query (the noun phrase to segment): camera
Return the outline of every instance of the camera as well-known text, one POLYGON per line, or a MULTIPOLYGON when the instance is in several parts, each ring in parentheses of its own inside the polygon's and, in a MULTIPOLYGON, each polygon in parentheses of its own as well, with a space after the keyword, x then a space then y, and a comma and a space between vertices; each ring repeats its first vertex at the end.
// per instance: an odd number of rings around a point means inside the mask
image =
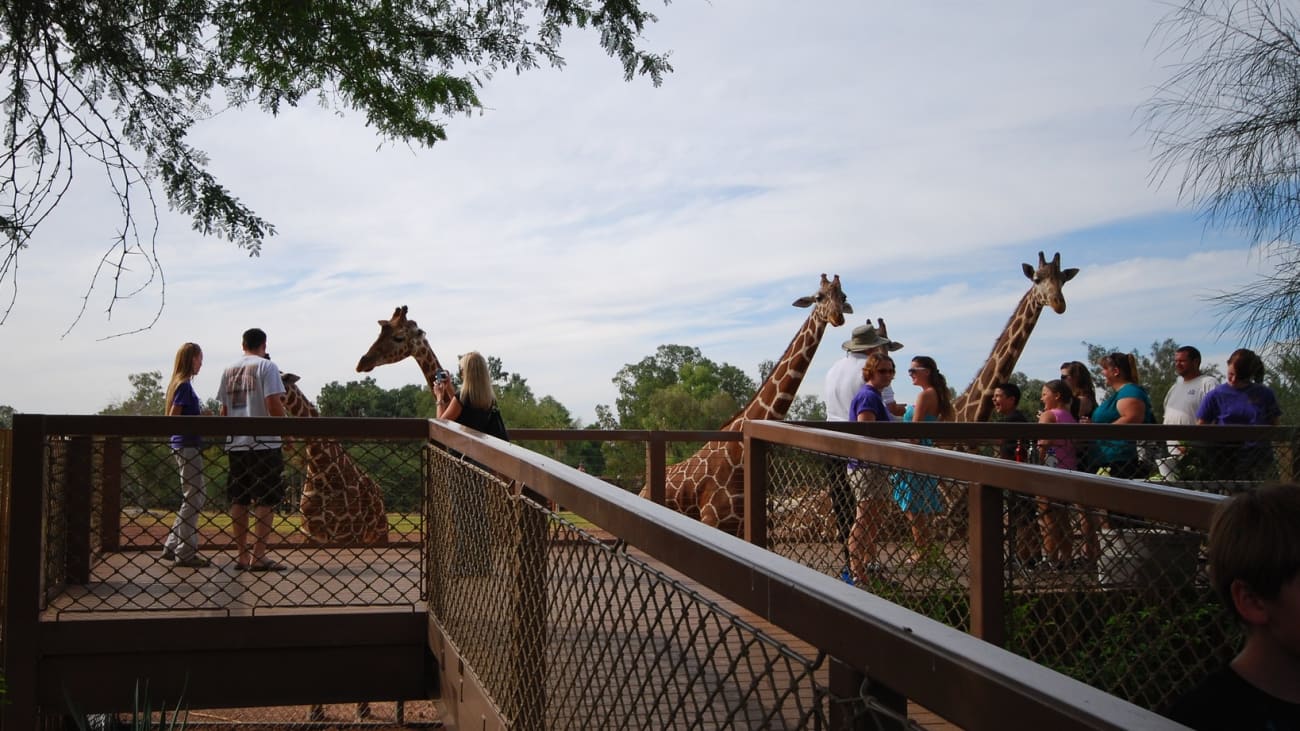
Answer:
POLYGON ((446 382, 449 377, 448 371, 444 370, 438 370, 434 376, 434 382, 439 383, 446 382))

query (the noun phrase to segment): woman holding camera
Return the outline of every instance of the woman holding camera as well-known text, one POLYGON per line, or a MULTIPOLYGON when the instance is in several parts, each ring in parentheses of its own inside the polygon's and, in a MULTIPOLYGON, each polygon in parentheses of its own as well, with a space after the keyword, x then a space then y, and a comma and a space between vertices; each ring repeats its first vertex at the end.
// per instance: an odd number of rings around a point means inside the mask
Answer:
POLYGON ((438 400, 437 418, 451 420, 471 428, 505 440, 507 437, 497 409, 495 396, 486 359, 475 350, 462 356, 459 364, 462 380, 460 392, 456 393, 449 377, 444 370, 435 376, 435 394, 438 400))
MULTIPOLYGON (((487 363, 480 353, 473 351, 462 356, 459 365, 462 379, 461 390, 457 393, 446 370, 435 373, 434 390, 438 403, 437 418, 454 421, 472 429, 491 434, 493 422, 500 423, 487 363)), ((492 569, 486 496, 480 487, 476 490, 473 481, 453 481, 450 493, 453 523, 455 527, 455 547, 452 571, 457 576, 487 576, 492 569)), ((472 460, 467 460, 480 467, 484 466, 472 460)))

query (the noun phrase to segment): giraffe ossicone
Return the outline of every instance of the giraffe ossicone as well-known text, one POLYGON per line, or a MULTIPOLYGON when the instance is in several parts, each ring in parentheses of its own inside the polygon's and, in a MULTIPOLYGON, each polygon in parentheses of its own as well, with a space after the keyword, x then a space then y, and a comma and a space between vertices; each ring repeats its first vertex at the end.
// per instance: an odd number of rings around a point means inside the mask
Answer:
POLYGON ((393 315, 387 320, 379 320, 380 334, 364 355, 360 359, 356 367, 357 372, 369 372, 378 366, 395 363, 409 357, 415 360, 425 377, 431 392, 433 392, 436 374, 443 368, 426 338, 425 333, 415 321, 407 318, 408 308, 404 305, 395 308, 393 315))
POLYGON ((1066 312, 1066 303, 1062 291, 1064 284, 1074 278, 1080 270, 1076 268, 1061 270, 1059 252, 1048 262, 1043 253, 1039 251, 1037 268, 1025 262, 1021 269, 1031 281, 1031 287, 1021 299, 995 343, 989 357, 966 390, 954 400, 955 420, 963 422, 982 422, 988 419, 994 407, 989 397, 996 386, 1009 380, 1035 326, 1044 308, 1049 307, 1058 314, 1066 312))

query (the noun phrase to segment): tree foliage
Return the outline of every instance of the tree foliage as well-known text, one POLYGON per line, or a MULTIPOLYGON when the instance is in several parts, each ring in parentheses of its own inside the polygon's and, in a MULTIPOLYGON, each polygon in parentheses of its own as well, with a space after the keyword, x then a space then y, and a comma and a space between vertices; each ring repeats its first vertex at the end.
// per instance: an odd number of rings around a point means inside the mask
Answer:
POLYGON ((0 429, 8 429, 12 428, 13 422, 13 417, 15 413, 15 409, 11 406, 0 404, 0 429))
POLYGON ((655 353, 634 364, 628 364, 619 370, 613 380, 618 389, 616 403, 619 429, 716 429, 755 393, 756 385, 741 369, 726 363, 718 364, 707 358, 695 347, 669 344, 659 346, 655 353))
POLYGON ((124 400, 113 402, 98 413, 104 415, 139 415, 156 416, 165 414, 165 394, 166 384, 160 371, 149 371, 127 375, 132 388, 132 395, 124 400))
POLYGON ((359 381, 350 381, 346 384, 341 384, 336 381, 331 382, 322 387, 316 404, 322 416, 431 418, 437 414, 432 397, 427 388, 412 384, 395 389, 384 389, 378 386, 373 377, 366 377, 359 381))
POLYGON ((1204 211, 1211 225, 1244 229, 1274 270, 1261 280, 1240 290, 1221 292, 1216 298, 1224 331, 1241 327, 1247 344, 1261 347, 1283 342, 1292 348, 1300 344, 1300 178, 1296 173, 1300 166, 1300 24, 1289 5, 1278 0, 1187 0, 1166 17, 1158 29, 1167 54, 1177 59, 1174 74, 1146 105, 1146 121, 1157 156, 1156 180, 1175 179, 1181 198, 1204 211))
POLYGON ((207 155, 188 141, 194 126, 226 108, 254 105, 273 115, 308 98, 335 109, 356 111, 385 139, 428 147, 446 138, 445 118, 481 109, 479 91, 494 72, 509 70, 518 73, 545 65, 563 67, 560 49, 566 30, 592 28, 602 48, 621 63, 626 80, 642 73, 658 85, 671 67, 666 56, 641 50, 642 32, 657 19, 636 0, 462 0, 357 0, 349 2, 309 2, 301 0, 105 0, 93 3, 56 3, 45 0, 9 0, 0 11, 0 67, 4 80, 4 149, 0 153, 0 230, 5 248, 0 260, 0 282, 10 289, 9 303, 0 310, 2 323, 17 297, 16 261, 41 224, 62 201, 82 163, 104 176, 123 213, 89 289, 105 276, 113 282, 113 302, 128 297, 160 275, 154 243, 157 225, 156 183, 168 205, 189 217, 195 230, 224 237, 255 256, 275 229, 209 172, 207 155), (123 282, 124 272, 144 270, 143 281, 123 282))

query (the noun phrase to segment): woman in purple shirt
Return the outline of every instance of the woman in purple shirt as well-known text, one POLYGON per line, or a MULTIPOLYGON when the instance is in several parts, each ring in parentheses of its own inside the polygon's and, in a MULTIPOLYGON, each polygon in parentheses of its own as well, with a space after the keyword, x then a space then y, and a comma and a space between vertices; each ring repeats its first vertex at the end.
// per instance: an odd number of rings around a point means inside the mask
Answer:
MULTIPOLYGON (((869 581, 873 573, 880 572, 880 566, 876 559, 878 525, 884 509, 884 500, 888 498, 887 484, 881 472, 851 459, 848 466, 848 477, 856 505, 855 520, 848 539, 850 566, 853 578, 859 586, 869 581)), ((887 355, 877 352, 868 357, 862 370, 864 383, 850 403, 848 420, 857 422, 888 421, 889 417, 881 392, 892 383, 895 373, 894 361, 887 355)))
MULTIPOLYGON (((198 515, 205 503, 205 494, 201 437, 195 435, 178 434, 171 437, 171 445, 179 470, 183 495, 183 501, 164 545, 162 556, 164 560, 172 561, 174 566, 185 568, 202 568, 210 565, 208 560, 198 555, 198 515)), ((191 381, 201 368, 204 356, 201 349, 196 343, 185 343, 177 351, 172 375, 166 394, 167 416, 195 416, 203 414, 202 403, 192 387, 191 381)))
MULTIPOLYGON (((1261 383, 1264 373, 1263 363, 1257 354, 1248 349, 1237 349, 1228 359, 1226 382, 1211 390, 1204 398, 1197 412, 1197 424, 1258 425, 1278 425, 1281 411, 1276 395, 1271 389, 1261 383)), ((1212 463, 1220 479, 1255 481, 1271 476, 1273 461, 1272 447, 1266 442, 1244 442, 1239 444, 1217 443, 1215 451, 1217 459, 1212 463)))

